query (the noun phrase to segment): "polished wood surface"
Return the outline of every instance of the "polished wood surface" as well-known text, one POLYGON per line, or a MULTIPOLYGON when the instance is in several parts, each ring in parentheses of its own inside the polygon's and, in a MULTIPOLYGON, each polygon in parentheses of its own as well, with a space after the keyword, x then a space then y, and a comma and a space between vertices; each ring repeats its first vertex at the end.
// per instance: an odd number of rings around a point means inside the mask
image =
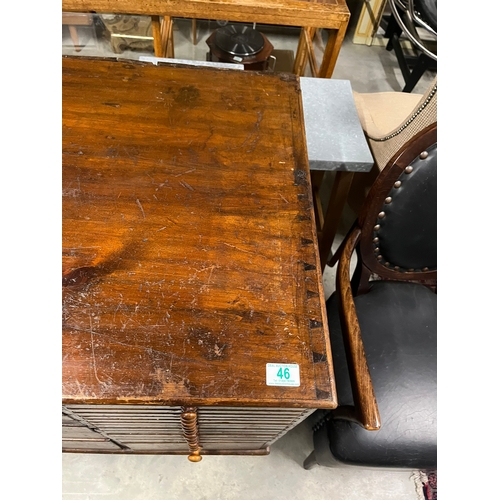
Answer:
POLYGON ((62 366, 63 404, 203 406, 209 405, 317 408, 335 408, 336 398, 313 211, 298 78, 288 76, 206 68, 197 69, 133 62, 80 58, 63 58, 63 362, 62 366), (297 363, 300 368, 300 387, 266 386, 266 363, 297 363))

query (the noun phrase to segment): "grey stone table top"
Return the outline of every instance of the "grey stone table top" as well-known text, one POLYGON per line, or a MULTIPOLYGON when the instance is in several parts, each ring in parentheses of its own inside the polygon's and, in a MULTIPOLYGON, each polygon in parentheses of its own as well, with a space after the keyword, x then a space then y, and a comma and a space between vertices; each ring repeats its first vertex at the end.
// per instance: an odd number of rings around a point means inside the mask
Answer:
POLYGON ((301 77, 300 80, 310 170, 320 170, 362 172, 369 172, 374 164, 373 158, 363 132, 355 105, 351 86, 348 80, 301 77))

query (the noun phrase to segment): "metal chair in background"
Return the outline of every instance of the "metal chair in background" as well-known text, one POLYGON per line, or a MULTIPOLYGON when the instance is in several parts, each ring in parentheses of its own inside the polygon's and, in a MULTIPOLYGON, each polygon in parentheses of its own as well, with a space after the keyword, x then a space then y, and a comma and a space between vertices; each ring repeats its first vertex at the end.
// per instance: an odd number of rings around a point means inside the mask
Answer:
POLYGON ((425 71, 429 69, 436 69, 437 59, 437 0, 388 0, 391 14, 385 34, 389 39, 387 50, 394 50, 405 81, 403 92, 411 92, 425 71), (402 45, 402 34, 407 39, 418 54, 417 56, 411 56, 404 53, 402 45))

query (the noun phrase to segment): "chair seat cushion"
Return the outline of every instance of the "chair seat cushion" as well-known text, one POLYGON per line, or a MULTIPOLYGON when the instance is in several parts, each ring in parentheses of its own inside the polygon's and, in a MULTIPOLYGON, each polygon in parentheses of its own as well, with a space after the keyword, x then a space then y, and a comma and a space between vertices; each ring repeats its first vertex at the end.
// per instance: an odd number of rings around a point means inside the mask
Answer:
MULTIPOLYGON (((331 451, 335 458, 344 463, 368 466, 424 469, 437 467, 437 295, 428 288, 418 284, 375 281, 369 293, 354 298, 366 354, 381 418, 381 429, 377 431, 368 431, 356 423, 344 420, 330 420, 327 425, 331 451)), ((339 320, 338 308, 335 295, 327 303, 329 325, 339 405, 352 405, 353 401, 339 320)))

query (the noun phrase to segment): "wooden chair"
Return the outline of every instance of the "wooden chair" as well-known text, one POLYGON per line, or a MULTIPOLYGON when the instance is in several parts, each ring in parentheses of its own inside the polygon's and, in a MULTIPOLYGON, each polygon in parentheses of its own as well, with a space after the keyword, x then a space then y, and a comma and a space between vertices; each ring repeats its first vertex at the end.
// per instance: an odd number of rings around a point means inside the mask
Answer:
POLYGON ((314 450, 304 463, 306 470, 318 464, 331 467, 340 463, 361 466, 424 469, 437 468, 437 421, 436 417, 437 361, 437 126, 434 122, 403 145, 376 179, 357 220, 338 251, 337 290, 327 302, 328 321, 339 405, 336 410, 318 412, 314 430, 314 450), (359 259, 351 281, 349 264, 355 250, 359 259))

